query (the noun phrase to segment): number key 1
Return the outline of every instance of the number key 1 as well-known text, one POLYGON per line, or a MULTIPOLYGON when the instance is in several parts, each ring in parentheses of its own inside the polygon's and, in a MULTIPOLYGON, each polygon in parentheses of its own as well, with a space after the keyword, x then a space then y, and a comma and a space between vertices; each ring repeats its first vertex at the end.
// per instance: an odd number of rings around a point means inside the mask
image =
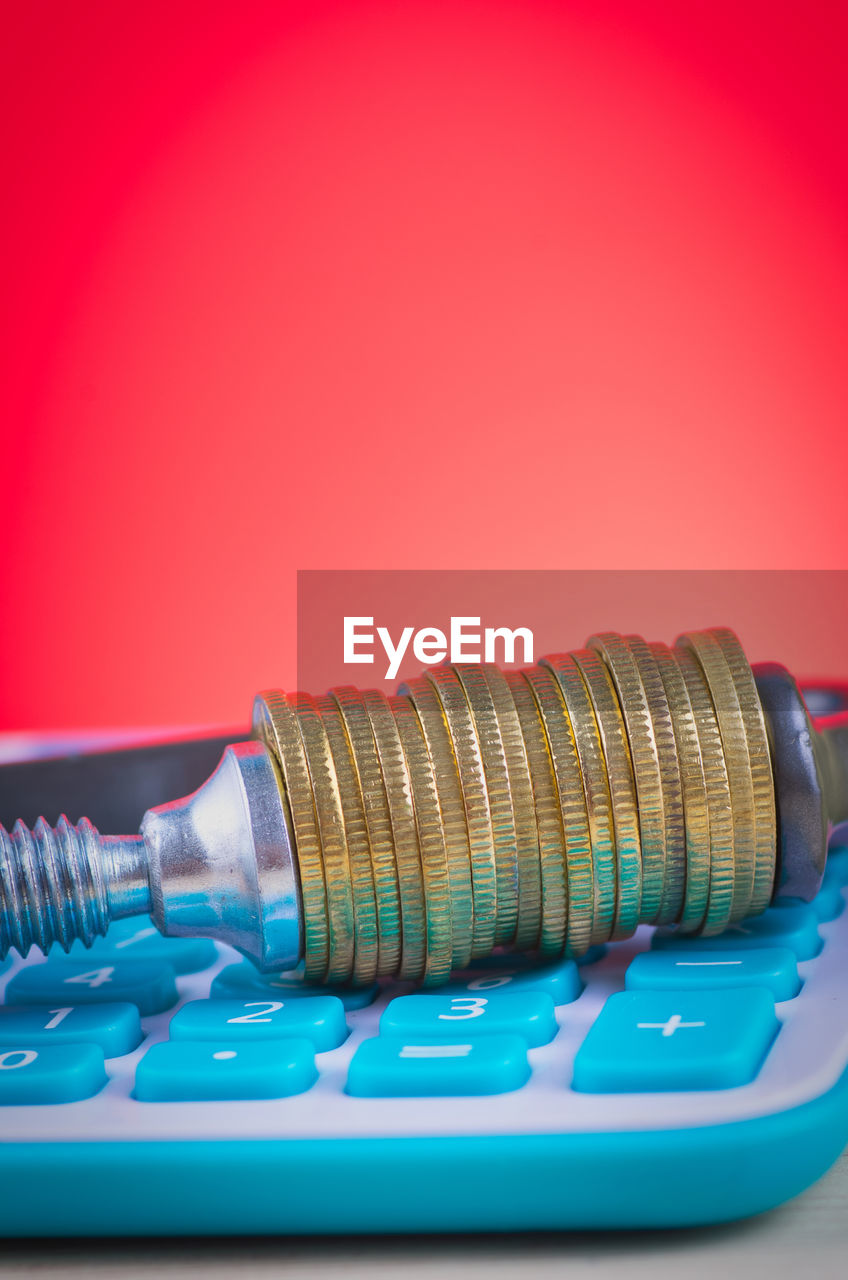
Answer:
POLYGON ((0 1047, 24 1044, 37 1048, 42 1045, 80 1043, 98 1044, 107 1059, 132 1052, 141 1042, 142 1036, 139 1012, 135 1005, 127 1003, 107 1003, 102 1005, 49 1007, 40 1006, 0 1008, 0 1047))

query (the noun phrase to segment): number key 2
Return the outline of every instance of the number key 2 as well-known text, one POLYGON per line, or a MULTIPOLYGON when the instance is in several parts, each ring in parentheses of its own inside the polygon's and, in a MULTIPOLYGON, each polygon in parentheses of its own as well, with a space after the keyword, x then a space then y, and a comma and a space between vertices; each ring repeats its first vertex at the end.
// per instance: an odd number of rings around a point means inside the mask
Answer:
POLYGON ((225 1042, 272 1040, 284 1038, 302 1038, 310 1041, 316 1052, 328 1051, 341 1045, 348 1036, 343 1003, 334 996, 296 998, 290 1001, 276 1000, 202 1000, 186 1003, 171 1020, 169 1031, 172 1040, 218 1041, 225 1042))

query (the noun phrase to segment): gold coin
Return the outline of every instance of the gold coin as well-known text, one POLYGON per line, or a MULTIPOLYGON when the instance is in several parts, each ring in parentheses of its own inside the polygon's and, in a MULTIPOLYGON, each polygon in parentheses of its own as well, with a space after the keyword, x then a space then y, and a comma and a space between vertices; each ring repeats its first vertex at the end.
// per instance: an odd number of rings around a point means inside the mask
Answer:
POLYGON ((254 704, 253 721, 254 732, 265 741, 280 766, 294 833, 295 853, 298 865, 303 913, 305 975, 308 981, 322 981, 326 972, 329 954, 327 919, 327 902, 320 835, 315 810, 312 786, 297 720, 285 694, 278 690, 269 690, 257 696, 254 704))
POLYGON ((503 743, 494 705, 488 683, 479 666, 470 664, 454 664, 452 668, 461 682, 468 701, 481 751, 486 779, 495 851, 497 903, 495 943, 511 945, 514 940, 518 919, 518 858, 513 800, 503 743))
POLYGON ((592 702, 601 737, 606 765, 614 825, 617 869, 616 910, 612 938, 630 937, 639 924, 642 879, 641 846, 637 798, 624 720, 614 686, 607 667, 595 650, 585 649, 576 651, 572 655, 582 675, 592 702))
POLYGON ((711 633, 721 649, 731 673, 739 702, 747 739, 753 790, 756 827, 756 855, 754 884, 750 909, 752 913, 760 913, 769 903, 773 895, 776 871, 777 845, 777 826, 773 772, 764 715, 752 671, 738 638, 727 628, 712 628, 711 633))
POLYGON ((472 957, 488 956, 494 947, 497 918, 497 900, 495 850, 485 773, 478 739, 465 692, 457 675, 450 667, 441 666, 424 671, 424 676, 435 688, 445 714, 456 757, 464 802, 471 863, 473 912, 472 957))
POLYGON ((621 636, 614 633, 604 633, 590 637, 587 646, 598 651, 608 668, 616 688, 626 728, 639 806, 643 874, 641 917, 643 922, 654 923, 660 916, 665 879, 665 816, 661 768, 646 694, 635 659, 621 636))
POLYGON ((544 657, 539 664, 553 672, 559 685, 573 730, 583 781, 593 857, 593 922, 590 943, 604 943, 611 937, 616 907, 616 867, 614 830, 611 800, 602 741, 591 700, 580 670, 571 654, 560 654, 544 657))
POLYGON ((406 697, 392 696, 389 700, 403 747, 411 783, 424 885, 426 936, 425 986, 445 982, 451 971, 452 944, 451 903, 447 853, 434 771, 419 718, 413 706, 406 697))
POLYGON ((686 684, 671 649, 664 644, 651 643, 650 650, 661 674, 671 713, 683 790, 686 842, 686 862, 685 893, 679 928, 682 933, 695 932, 706 922, 710 881, 710 839, 709 816, 702 758, 697 726, 686 684))
POLYGON ((451 899, 452 939, 451 968, 464 969, 472 959, 473 907, 469 844, 463 799, 457 763, 442 705, 432 684, 419 676, 398 687, 398 695, 409 697, 418 714, 435 774, 437 793, 447 854, 451 899))
POLYGON ((396 722, 387 698, 380 691, 366 690, 361 694, 369 716, 388 802, 397 875, 401 918, 401 955, 396 977, 417 980, 423 977, 426 960, 426 930, 423 877, 410 778, 396 722))
POLYGON ((330 745, 320 711, 311 695, 297 692, 291 695, 290 702, 295 712, 303 741, 314 797, 323 854, 329 936, 329 955, 325 981, 345 983, 351 980, 353 972, 355 923, 350 864, 339 783, 330 745))
POLYGON ((533 693, 545 731, 555 776, 565 845, 567 893, 566 949, 568 954, 581 956, 590 946, 594 913, 593 868, 591 837, 582 777, 574 734, 556 678, 549 669, 538 666, 521 672, 533 693))
POLYGON ((518 919, 513 946, 520 950, 536 949, 540 936, 541 888, 539 840, 532 784, 521 726, 511 691, 503 672, 495 664, 483 663, 481 670, 489 685, 503 744, 513 803, 518 867, 518 919))
POLYGON ((565 867, 565 846, 556 781, 544 726, 536 701, 521 671, 504 673, 514 701, 526 750, 532 784, 538 836, 541 901, 541 926, 538 946, 541 954, 546 957, 561 955, 565 946, 566 936, 567 891, 565 867))
POLYGON ((706 920, 700 931, 706 936, 721 933, 728 925, 732 908, 734 871, 733 807, 725 757, 718 722, 710 693, 701 667, 690 650, 675 647, 673 655, 687 688, 696 725, 706 788, 710 839, 710 884, 706 920))
POLYGON ((738 922, 750 914, 756 867, 756 820, 748 744, 740 706, 732 675, 718 642, 708 631, 683 633, 677 640, 677 645, 690 649, 694 654, 705 676, 717 717, 727 768, 733 811, 734 855, 733 899, 730 918, 730 924, 738 922))
POLYGON ((342 805, 345 837, 348 853, 354 914, 354 947, 352 981, 358 985, 370 985, 376 977, 378 957, 377 913, 370 847, 363 803, 350 743, 339 707, 331 696, 314 699, 330 744, 342 805))
POLYGON ((649 708, 660 767, 663 797, 665 838, 665 878, 658 923, 677 923, 683 910, 686 873, 686 837, 682 782, 670 707, 659 668, 642 636, 628 635, 624 639, 637 665, 649 708))
POLYGON ((364 812, 372 865, 377 921, 378 962, 377 973, 381 976, 393 975, 397 971, 401 949, 401 923, 399 889, 390 813, 383 773, 364 696, 350 685, 330 690, 345 724, 351 746, 364 812))

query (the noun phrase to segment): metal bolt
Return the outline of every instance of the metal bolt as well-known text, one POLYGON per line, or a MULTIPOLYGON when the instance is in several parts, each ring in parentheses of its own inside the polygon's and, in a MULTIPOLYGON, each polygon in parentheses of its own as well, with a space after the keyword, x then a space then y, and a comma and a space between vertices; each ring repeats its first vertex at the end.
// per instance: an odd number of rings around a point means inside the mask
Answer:
MULTIPOLYGON (((19 821, 9 833, 0 825, 0 958, 13 948, 25 955, 34 946, 46 951, 55 943, 67 950, 77 938, 88 946, 115 919, 149 912, 162 934, 173 936, 206 936, 231 944, 264 971, 292 968, 303 955, 304 921, 295 844, 279 765, 263 742, 251 741, 228 745, 214 774, 191 796, 148 810, 137 836, 101 835, 85 818, 74 827, 63 817, 54 829, 40 819, 31 831, 19 821)), ((820 887, 830 838, 848 819, 848 712, 812 721, 799 687, 787 670, 776 664, 760 664, 753 671, 768 731, 778 822, 778 854, 775 895, 810 900, 820 887)))

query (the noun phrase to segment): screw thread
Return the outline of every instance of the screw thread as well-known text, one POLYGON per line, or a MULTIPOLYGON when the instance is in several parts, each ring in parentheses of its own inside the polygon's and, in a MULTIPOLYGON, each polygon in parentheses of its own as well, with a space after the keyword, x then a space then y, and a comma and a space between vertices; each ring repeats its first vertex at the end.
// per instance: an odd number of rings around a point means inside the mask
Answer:
POLYGON ((54 829, 40 818, 31 831, 22 821, 18 821, 10 833, 0 824, 0 958, 14 947, 23 956, 35 945, 45 952, 56 942, 66 951, 77 938, 88 947, 97 935, 105 934, 111 916, 108 890, 101 855, 101 836, 86 818, 73 827, 63 815, 54 829))

